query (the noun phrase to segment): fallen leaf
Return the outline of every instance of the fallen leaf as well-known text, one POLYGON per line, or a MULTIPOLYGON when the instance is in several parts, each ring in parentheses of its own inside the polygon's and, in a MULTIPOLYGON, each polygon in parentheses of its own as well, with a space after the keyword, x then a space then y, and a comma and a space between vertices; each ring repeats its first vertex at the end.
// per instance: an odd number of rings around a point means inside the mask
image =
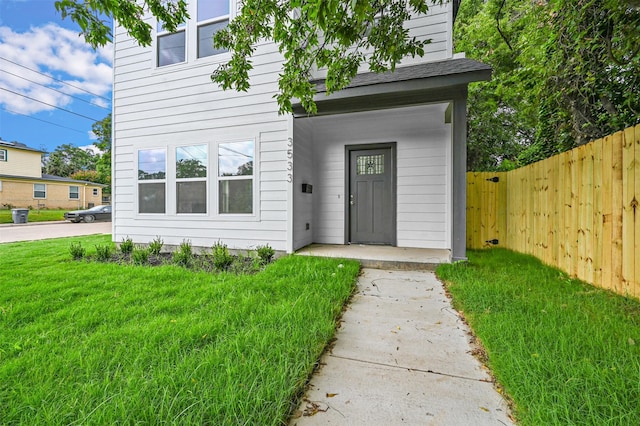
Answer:
POLYGON ((303 411, 297 410, 293 413, 292 418, 298 418, 302 417, 303 413, 301 412, 303 411))
POLYGON ((491 411, 485 407, 481 406, 479 408, 484 411, 487 412, 491 411))
POLYGON ((326 393, 326 397, 328 398, 332 398, 336 396, 337 395, 339 394, 337 393, 326 393))
POLYGON ((632 346, 635 345, 635 340, 631 338, 628 339, 628 344, 632 346))

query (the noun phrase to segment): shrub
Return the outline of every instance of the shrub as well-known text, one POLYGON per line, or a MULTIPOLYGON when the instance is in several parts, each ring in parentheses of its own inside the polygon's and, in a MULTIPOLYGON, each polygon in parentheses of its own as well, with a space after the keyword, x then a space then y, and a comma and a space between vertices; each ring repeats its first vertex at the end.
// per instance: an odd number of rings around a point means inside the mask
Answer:
POLYGON ((131 258, 134 264, 139 265, 144 265, 148 263, 148 261, 151 250, 141 247, 137 247, 132 251, 132 255, 131 258))
POLYGON ((153 255, 159 255, 163 246, 163 241, 160 236, 157 236, 154 240, 149 243, 148 248, 149 253, 153 255))
POLYGON ((226 245, 219 242, 214 245, 212 249, 213 253, 213 262, 216 269, 222 271, 227 270, 234 260, 234 256, 230 254, 230 253, 226 245))
POLYGON ((107 245, 96 245, 96 258, 100 261, 106 262, 107 261, 111 260, 112 252, 113 254, 113 246, 109 244, 105 244, 107 245))
POLYGON ((120 245, 120 251, 124 254, 129 254, 133 252, 134 246, 132 239, 128 236, 125 240, 123 237, 123 240, 120 245))
POLYGON ((70 245, 69 250, 71 255, 74 260, 78 260, 84 258, 86 251, 79 242, 72 242, 70 245))
POLYGON ((190 241, 187 240, 182 242, 177 250, 173 252, 173 261, 178 265, 187 267, 191 265, 193 259, 193 255, 192 248, 190 241))
POLYGON ((257 253, 263 264, 267 264, 271 262, 275 254, 275 250, 272 248, 267 244, 267 245, 257 247, 257 253))

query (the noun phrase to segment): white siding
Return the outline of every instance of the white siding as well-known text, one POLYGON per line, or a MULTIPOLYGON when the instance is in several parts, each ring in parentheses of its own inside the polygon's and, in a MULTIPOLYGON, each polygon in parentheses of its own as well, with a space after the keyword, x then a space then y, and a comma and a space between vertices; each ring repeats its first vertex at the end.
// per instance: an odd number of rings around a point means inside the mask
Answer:
POLYGON ((293 158, 294 177, 293 194, 294 209, 293 222, 293 249, 296 250, 313 242, 313 213, 314 207, 313 203, 314 193, 316 192, 315 181, 313 174, 313 161, 311 123, 309 120, 294 120, 293 158), (311 184, 313 187, 313 193, 302 193, 302 184, 311 184), (309 229, 306 228, 308 223, 309 229))
POLYGON ((313 199, 313 212, 314 243, 345 244, 345 238, 345 170, 345 145, 397 142, 397 246, 404 247, 451 249, 450 165, 451 133, 450 124, 444 124, 445 104, 303 119, 313 123, 313 161, 315 172, 313 199))
POLYGON ((264 44, 258 47, 251 76, 253 87, 247 92, 223 91, 209 79, 217 64, 214 57, 160 68, 155 68, 153 47, 143 48, 135 45, 119 28, 116 33, 114 68, 114 241, 130 237, 137 243, 146 243, 160 235, 168 245, 175 245, 189 239, 194 246, 208 247, 220 240, 231 248, 249 248, 268 243, 276 250, 286 250, 287 196, 286 176, 288 119, 277 114, 277 106, 272 97, 277 87, 275 76, 282 59, 273 44, 264 44), (175 180, 171 178, 171 164, 167 170, 167 213, 162 215, 137 214, 137 153, 139 149, 166 148, 169 164, 176 146, 206 144, 209 148, 208 205, 206 214, 182 215, 175 214, 175 180), (217 182, 214 173, 217 156, 216 143, 248 140, 256 142, 256 156, 254 160, 255 207, 253 216, 225 216, 217 214, 217 182))

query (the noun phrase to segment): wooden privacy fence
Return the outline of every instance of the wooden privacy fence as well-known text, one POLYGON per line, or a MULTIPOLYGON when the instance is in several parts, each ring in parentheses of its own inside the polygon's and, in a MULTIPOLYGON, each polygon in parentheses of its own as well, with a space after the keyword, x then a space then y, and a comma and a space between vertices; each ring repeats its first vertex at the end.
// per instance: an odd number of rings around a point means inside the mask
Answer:
POLYGON ((588 283, 640 299, 640 124, 561 154, 513 171, 496 173, 467 173, 467 248, 503 247, 532 255, 588 283))

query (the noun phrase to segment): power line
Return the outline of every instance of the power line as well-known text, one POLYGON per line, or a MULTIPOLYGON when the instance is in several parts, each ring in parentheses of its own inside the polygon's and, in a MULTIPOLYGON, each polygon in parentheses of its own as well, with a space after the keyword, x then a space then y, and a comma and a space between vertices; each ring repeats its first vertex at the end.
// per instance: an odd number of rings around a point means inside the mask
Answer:
POLYGON ((49 87, 43 84, 26 78, 17 74, 4 70, 0 70, 6 73, 25 80, 32 83, 39 85, 47 89, 51 90, 80 101, 93 105, 106 110, 110 109, 95 103, 67 93, 61 91, 51 87, 49 87))
POLYGON ((67 85, 82 91, 84 92, 111 102, 111 99, 105 97, 89 91, 87 90, 49 75, 20 64, 11 60, 7 59, 3 57, 0 57, 3 60, 13 64, 49 78, 53 80, 67 85))
POLYGON ((80 117, 91 120, 95 122, 100 120, 87 116, 59 107, 55 105, 44 102, 39 100, 11 90, 1 87, 0 86, 0 90, 3 90, 22 97, 29 99, 33 101, 38 102, 43 104, 54 108, 59 109, 68 113, 73 114, 80 117))
POLYGON ((46 123, 59 127, 67 129, 78 133, 85 134, 86 134, 86 131, 82 131, 65 126, 45 120, 41 119, 31 116, 14 111, 4 108, 0 108, 1 109, 10 113, 23 116, 28 118, 46 123))

